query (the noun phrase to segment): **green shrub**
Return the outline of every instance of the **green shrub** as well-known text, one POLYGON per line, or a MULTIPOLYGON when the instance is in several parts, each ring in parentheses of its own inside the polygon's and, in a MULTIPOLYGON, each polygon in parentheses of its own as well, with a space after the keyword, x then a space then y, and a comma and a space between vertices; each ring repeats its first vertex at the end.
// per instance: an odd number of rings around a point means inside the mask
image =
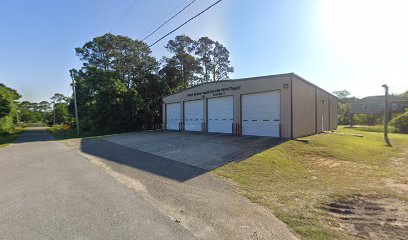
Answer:
POLYGON ((12 116, 9 115, 2 118, 0 118, 0 133, 9 133, 13 131, 14 129, 13 119, 12 116))
MULTIPOLYGON (((365 126, 351 127, 354 129, 359 131, 376 132, 383 132, 384 130, 384 126, 382 125, 376 125, 372 126, 365 126)), ((398 133, 399 132, 396 128, 392 126, 388 126, 388 132, 394 133, 398 133)))
POLYGON ((400 115, 396 117, 391 120, 390 125, 394 127, 399 133, 408 133, 408 111, 404 112, 406 113, 400 115))

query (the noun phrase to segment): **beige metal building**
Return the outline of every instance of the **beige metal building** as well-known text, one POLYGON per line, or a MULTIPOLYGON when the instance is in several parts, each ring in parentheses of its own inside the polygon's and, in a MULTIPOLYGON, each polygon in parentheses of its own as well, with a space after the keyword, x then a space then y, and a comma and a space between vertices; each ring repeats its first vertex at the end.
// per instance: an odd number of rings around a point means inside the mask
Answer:
POLYGON ((163 122, 166 129, 173 130, 198 131, 207 132, 230 133, 238 135, 268 136, 272 137, 291 138, 291 139, 314 134, 328 130, 333 130, 337 128, 337 98, 326 91, 292 73, 285 74, 212 82, 197 85, 180 92, 163 98, 163 122))

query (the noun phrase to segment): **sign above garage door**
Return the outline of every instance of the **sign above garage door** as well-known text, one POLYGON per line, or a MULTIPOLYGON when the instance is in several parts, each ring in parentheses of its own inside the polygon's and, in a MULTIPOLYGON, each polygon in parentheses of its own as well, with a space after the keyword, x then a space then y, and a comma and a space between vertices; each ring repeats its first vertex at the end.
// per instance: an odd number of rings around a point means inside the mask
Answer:
POLYGON ((213 96, 223 95, 223 92, 225 95, 225 92, 230 91, 235 91, 241 89, 241 86, 237 86, 233 87, 229 87, 214 89, 200 92, 196 92, 188 94, 187 93, 187 97, 197 96, 209 94, 213 94, 213 96))

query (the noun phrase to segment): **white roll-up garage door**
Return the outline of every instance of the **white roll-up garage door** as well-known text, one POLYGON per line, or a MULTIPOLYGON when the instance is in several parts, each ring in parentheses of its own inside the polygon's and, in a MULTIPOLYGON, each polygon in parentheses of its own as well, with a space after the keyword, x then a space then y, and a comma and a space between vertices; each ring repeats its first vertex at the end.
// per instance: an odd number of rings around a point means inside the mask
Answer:
POLYGON ((171 130, 179 130, 179 123, 181 122, 180 115, 180 103, 172 103, 170 104, 166 104, 166 129, 171 130))
POLYGON ((245 135, 263 136, 278 137, 280 136, 280 91, 269 91, 271 92, 266 92, 251 94, 242 95, 242 134, 245 135))
POLYGON ((225 96, 227 97, 209 98, 207 104, 208 102, 208 132, 228 133, 232 133, 233 113, 233 96, 225 96))
POLYGON ((192 101, 188 101, 184 103, 184 122, 185 130, 188 131, 200 131, 204 130, 202 129, 204 121, 203 116, 203 100, 196 100, 192 101))

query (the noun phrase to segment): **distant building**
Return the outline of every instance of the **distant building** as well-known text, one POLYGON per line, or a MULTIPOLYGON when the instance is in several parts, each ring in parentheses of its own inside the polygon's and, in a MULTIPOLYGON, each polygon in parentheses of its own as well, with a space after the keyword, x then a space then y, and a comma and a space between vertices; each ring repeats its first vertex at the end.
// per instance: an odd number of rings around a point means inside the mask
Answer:
MULTIPOLYGON (((384 112, 385 104, 385 96, 370 96, 361 99, 356 102, 351 104, 351 114, 380 114, 384 112)), ((389 107, 391 111, 395 113, 398 112, 402 112, 408 108, 408 98, 400 96, 391 95, 389 98, 389 107)))

